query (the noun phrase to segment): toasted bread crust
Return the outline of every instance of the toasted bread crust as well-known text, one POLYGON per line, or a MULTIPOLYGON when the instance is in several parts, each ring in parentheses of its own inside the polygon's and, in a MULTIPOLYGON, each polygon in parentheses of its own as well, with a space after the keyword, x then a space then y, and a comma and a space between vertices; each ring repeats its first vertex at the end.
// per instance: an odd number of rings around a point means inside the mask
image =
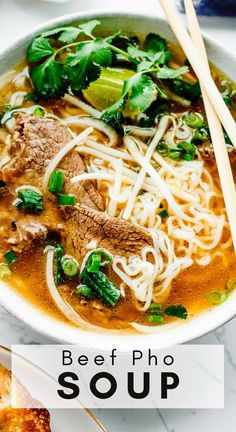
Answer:
MULTIPOLYGON (((51 432, 50 423, 50 415, 47 410, 43 408, 39 409, 34 408, 20 409, 13 409, 10 405, 11 379, 11 372, 4 367, 5 366, 0 365, 0 432, 51 432)), ((19 392, 29 406, 34 401, 30 395, 24 387, 19 384, 19 392)))

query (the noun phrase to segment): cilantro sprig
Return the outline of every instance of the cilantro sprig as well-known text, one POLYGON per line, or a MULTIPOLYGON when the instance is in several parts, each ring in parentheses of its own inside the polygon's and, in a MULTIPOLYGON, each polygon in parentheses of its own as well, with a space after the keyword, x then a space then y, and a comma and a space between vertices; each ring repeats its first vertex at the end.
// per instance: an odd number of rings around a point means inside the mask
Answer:
POLYGON ((184 306, 177 304, 179 305, 171 305, 165 308, 160 304, 155 304, 155 303, 150 306, 150 307, 148 311, 148 317, 147 317, 149 322, 157 324, 163 324, 166 316, 180 318, 178 319, 186 320, 188 316, 187 310, 184 306))
POLYGON ((33 40, 27 51, 27 59, 30 64, 30 75, 36 95, 47 100, 53 98, 60 99, 69 90, 76 94, 89 86, 91 82, 96 81, 100 76, 102 69, 113 65, 117 58, 126 60, 136 72, 130 79, 124 81, 122 95, 118 101, 102 113, 101 118, 117 130, 121 131, 124 112, 128 106, 127 113, 133 113, 145 112, 151 105, 158 95, 160 87, 154 80, 174 79, 187 72, 189 68, 185 66, 177 70, 173 70, 167 66, 171 56, 165 40, 154 34, 149 34, 145 40, 144 49, 140 49, 136 40, 122 36, 120 32, 105 38, 93 36, 93 31, 101 22, 95 20, 76 26, 62 26, 43 33, 33 40))

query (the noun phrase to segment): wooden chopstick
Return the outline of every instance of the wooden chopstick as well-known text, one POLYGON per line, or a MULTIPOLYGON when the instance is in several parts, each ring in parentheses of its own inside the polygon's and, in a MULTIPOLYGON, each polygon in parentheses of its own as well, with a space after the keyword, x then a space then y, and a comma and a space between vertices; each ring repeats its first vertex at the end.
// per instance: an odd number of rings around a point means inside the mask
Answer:
MULTIPOLYGON (((201 86, 202 94, 213 146, 223 194, 228 218, 230 226, 234 250, 236 253, 236 226, 235 222, 236 208, 236 195, 233 176, 232 173, 228 154, 225 142, 222 126, 215 112, 201 79, 199 79, 201 86)), ((195 10, 192 0, 184 0, 189 29, 191 38, 189 36, 186 30, 185 31, 203 65, 207 75, 212 79, 206 51, 201 32, 195 10)), ((171 5, 169 4, 169 0, 159 0, 166 14, 168 20, 171 16, 170 24, 177 38, 180 42, 182 38, 178 38, 178 31, 175 32, 173 17, 178 14, 171 10, 171 5), (165 9, 168 2, 167 10, 165 9)))
POLYGON ((236 148, 236 123, 231 114, 213 80, 206 65, 191 39, 182 22, 177 11, 170 0, 159 0, 171 28, 180 44, 197 76, 203 87, 221 122, 229 136, 235 148, 236 148))
MULTIPOLYGON (((223 130, 220 121, 215 112, 203 88, 202 89, 202 94, 207 118, 213 145, 216 160, 223 194, 228 218, 229 221, 234 248, 236 253, 236 195, 234 181, 232 173, 228 154, 225 142, 223 130)), ((185 8, 188 24, 189 31, 193 42, 207 67, 210 74, 210 69, 206 51, 198 21, 192 0, 184 0, 185 8)))

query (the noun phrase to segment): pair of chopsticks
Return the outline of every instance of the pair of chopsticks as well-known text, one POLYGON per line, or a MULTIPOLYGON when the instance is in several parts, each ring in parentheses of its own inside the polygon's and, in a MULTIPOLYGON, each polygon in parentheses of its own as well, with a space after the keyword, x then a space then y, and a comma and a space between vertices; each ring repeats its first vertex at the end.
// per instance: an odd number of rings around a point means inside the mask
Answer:
POLYGON ((170 0, 159 0, 171 28, 174 33, 200 82, 205 109, 211 136, 219 175, 232 237, 235 253, 236 251, 236 195, 235 186, 222 126, 223 125, 231 140, 236 149, 236 124, 215 84, 211 76, 207 55, 200 28, 192 0, 184 0, 185 7, 190 36, 183 24, 177 12, 173 6, 170 0))

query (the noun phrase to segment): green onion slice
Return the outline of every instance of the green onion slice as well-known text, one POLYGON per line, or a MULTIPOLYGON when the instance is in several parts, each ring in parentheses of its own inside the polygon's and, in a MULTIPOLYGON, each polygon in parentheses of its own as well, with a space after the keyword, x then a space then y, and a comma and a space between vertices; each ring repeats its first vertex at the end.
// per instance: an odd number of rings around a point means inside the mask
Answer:
POLYGON ((0 263, 0 280, 2 280, 7 277, 11 276, 12 273, 9 267, 6 263, 0 263))
POLYGON ((202 127, 204 123, 204 120, 201 114, 196 112, 187 112, 183 117, 184 120, 186 124, 192 128, 197 129, 198 129, 202 127))
POLYGON ((79 267, 78 263, 74 257, 67 255, 66 255, 62 258, 61 263, 62 269, 65 275, 69 277, 74 277, 78 274, 79 268, 79 267))
POLYGON ((88 272, 91 273, 96 273, 99 271, 100 267, 105 267, 112 264, 113 258, 112 254, 110 254, 107 250, 103 249, 94 249, 96 250, 92 251, 87 260, 85 265, 88 272))
POLYGON ((57 198, 57 202, 59 206, 74 206, 76 202, 76 199, 74 195, 70 195, 58 194, 57 198))
POLYGON ((148 316, 148 320, 150 323, 163 324, 164 322, 164 316, 160 314, 161 315, 156 314, 158 315, 150 315, 148 316))
POLYGON ((34 110, 33 114, 38 117, 44 117, 45 113, 45 110, 43 109, 44 108, 38 107, 34 110))
POLYGON ((64 249, 62 245, 61 244, 57 244, 55 248, 56 262, 56 269, 57 267, 56 274, 56 284, 59 285, 62 283, 62 275, 63 271, 62 266, 62 260, 64 249))
POLYGON ((6 260, 8 264, 9 265, 10 265, 16 261, 17 259, 17 257, 14 251, 10 250, 6 252, 4 256, 4 257, 6 260))
POLYGON ((52 193, 61 193, 63 189, 64 179, 64 173, 60 171, 53 171, 50 177, 48 190, 52 193))
POLYGON ((220 304, 224 302, 227 298, 227 296, 225 292, 217 290, 213 290, 209 292, 206 295, 207 300, 213 304, 220 304))
POLYGON ((80 285, 79 284, 74 292, 75 295, 81 298, 85 298, 90 299, 94 298, 94 296, 93 292, 91 288, 85 285, 81 285, 83 284, 80 285))
POLYGON ((36 212, 40 212, 43 210, 43 206, 42 195, 34 190, 29 188, 29 189, 18 190, 18 197, 22 202, 22 209, 26 211, 33 212, 38 213, 36 212))
POLYGON ((183 142, 179 143, 177 147, 182 150, 186 153, 192 155, 194 155, 196 153, 196 149, 195 145, 191 143, 186 141, 181 141, 183 142))

